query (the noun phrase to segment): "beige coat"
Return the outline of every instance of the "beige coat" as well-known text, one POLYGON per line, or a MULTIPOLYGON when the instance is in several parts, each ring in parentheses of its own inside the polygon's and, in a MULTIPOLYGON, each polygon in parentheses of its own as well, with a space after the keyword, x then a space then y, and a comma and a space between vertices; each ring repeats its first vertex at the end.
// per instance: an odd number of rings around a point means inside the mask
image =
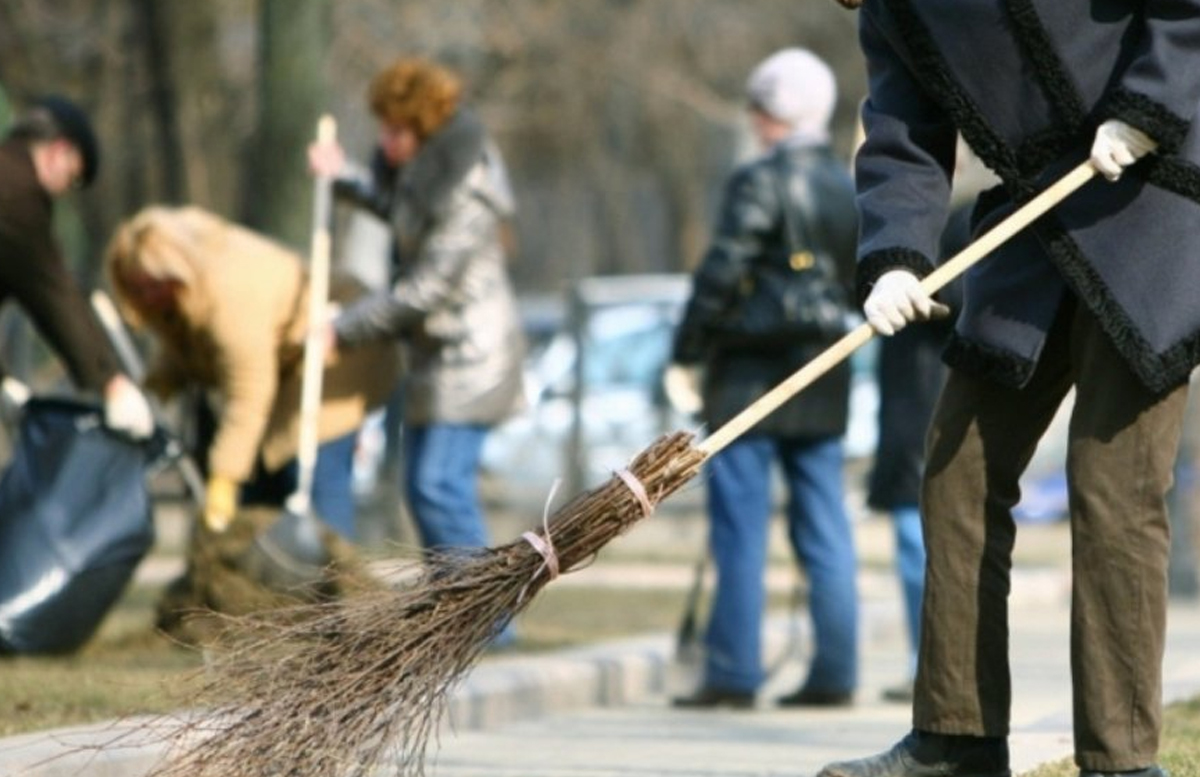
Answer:
MULTIPOLYGON (((120 226, 107 252, 106 268, 122 313, 133 326, 143 326, 154 334, 159 347, 146 386, 164 397, 191 383, 214 390, 220 402, 218 427, 209 452, 210 473, 243 482, 251 475, 258 455, 268 470, 275 470, 296 455, 304 336, 307 325, 307 276, 300 257, 262 236, 195 207, 148 207, 120 226), (153 277, 176 279, 181 285, 174 314, 156 313, 138 305, 123 278, 140 271, 153 277)), ((360 426, 367 412, 383 403, 399 379, 399 361, 395 346, 381 343, 341 355, 324 370, 319 437, 323 441, 347 434, 360 426)), ((331 300, 349 302, 364 291, 360 284, 337 273, 331 280, 331 300)))

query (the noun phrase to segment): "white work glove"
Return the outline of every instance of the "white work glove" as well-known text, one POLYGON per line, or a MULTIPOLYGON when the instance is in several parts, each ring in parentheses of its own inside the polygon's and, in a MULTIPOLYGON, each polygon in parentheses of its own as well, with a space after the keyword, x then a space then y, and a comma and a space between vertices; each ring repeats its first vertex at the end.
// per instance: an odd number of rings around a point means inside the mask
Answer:
POLYGON ((0 383, 0 394, 2 394, 5 405, 15 410, 19 410, 30 398, 31 392, 27 385, 20 381, 10 376, 4 376, 0 383))
POLYGON ((674 410, 685 415, 694 415, 702 409, 702 396, 700 390, 700 368, 695 366, 672 363, 665 370, 663 376, 663 388, 667 399, 674 410))
POLYGON ((19 422, 22 408, 31 396, 31 392, 26 384, 10 376, 4 376, 0 383, 0 419, 5 425, 14 426, 19 422))
POLYGON ((1092 165, 1110 181, 1117 181, 1124 169, 1157 148, 1157 143, 1143 132, 1119 120, 1108 120, 1101 124, 1097 129, 1090 157, 1092 165))
POLYGON ((947 305, 937 302, 922 288, 916 275, 908 270, 890 270, 882 274, 876 281, 863 306, 863 312, 869 324, 876 333, 887 336, 893 335, 912 321, 941 318, 949 315, 950 310, 947 305))
POLYGON ((104 419, 105 425, 114 430, 125 434, 135 439, 145 439, 151 436, 155 427, 154 417, 148 401, 140 389, 124 375, 119 374, 110 379, 104 390, 103 403, 104 419))

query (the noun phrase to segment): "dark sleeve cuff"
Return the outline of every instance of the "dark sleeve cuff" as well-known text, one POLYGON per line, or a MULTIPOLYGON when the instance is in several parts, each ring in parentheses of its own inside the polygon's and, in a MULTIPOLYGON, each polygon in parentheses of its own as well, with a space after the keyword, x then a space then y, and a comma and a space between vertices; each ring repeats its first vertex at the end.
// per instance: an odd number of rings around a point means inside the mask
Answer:
POLYGON ((1118 87, 1107 99, 1101 116, 1105 118, 1113 118, 1121 120, 1145 133, 1158 143, 1160 152, 1175 153, 1183 143, 1190 128, 1190 122, 1174 113, 1162 104, 1144 95, 1118 87))
POLYGON ((857 304, 860 309, 879 277, 888 270, 905 269, 912 271, 918 278, 923 278, 935 269, 933 262, 918 251, 904 248, 888 248, 871 252, 860 259, 856 274, 856 294, 857 304))
POLYGON ((677 330, 672 349, 671 361, 679 364, 692 365, 700 363, 703 359, 705 351, 705 339, 702 334, 693 327, 682 327, 677 330))

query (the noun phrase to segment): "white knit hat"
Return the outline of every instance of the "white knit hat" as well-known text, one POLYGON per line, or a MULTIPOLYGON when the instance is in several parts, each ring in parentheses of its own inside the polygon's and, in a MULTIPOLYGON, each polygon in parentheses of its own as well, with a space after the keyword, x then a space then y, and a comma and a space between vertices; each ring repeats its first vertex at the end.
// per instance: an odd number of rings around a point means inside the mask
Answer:
POLYGON ((837 98, 837 88, 833 72, 821 59, 806 49, 788 48, 777 52, 760 63, 748 78, 746 88, 751 104, 776 119, 791 125, 795 133, 817 139, 827 139, 829 125, 837 98))

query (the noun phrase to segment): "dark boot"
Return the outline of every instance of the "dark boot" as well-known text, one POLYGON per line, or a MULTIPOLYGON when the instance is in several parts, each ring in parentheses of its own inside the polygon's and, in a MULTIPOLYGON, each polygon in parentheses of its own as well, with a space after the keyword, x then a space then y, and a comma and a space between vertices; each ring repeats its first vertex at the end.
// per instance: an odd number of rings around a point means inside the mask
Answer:
POLYGON ((828 764, 816 777, 1010 777, 1007 741, 1001 738, 943 735, 913 731, 887 752, 858 760, 828 764))
POLYGON ((1169 777, 1169 772, 1156 765, 1155 765, 1141 769, 1132 771, 1110 772, 1093 771, 1081 770, 1080 777, 1169 777))
POLYGON ((781 697, 777 699, 777 704, 782 707, 847 707, 853 705, 853 693, 848 691, 843 692, 833 691, 821 691, 803 687, 792 693, 781 697))
POLYGON ((747 691, 737 691, 705 686, 690 695, 672 698, 672 706, 678 708, 704 709, 723 708, 747 710, 755 707, 755 693, 747 691))

